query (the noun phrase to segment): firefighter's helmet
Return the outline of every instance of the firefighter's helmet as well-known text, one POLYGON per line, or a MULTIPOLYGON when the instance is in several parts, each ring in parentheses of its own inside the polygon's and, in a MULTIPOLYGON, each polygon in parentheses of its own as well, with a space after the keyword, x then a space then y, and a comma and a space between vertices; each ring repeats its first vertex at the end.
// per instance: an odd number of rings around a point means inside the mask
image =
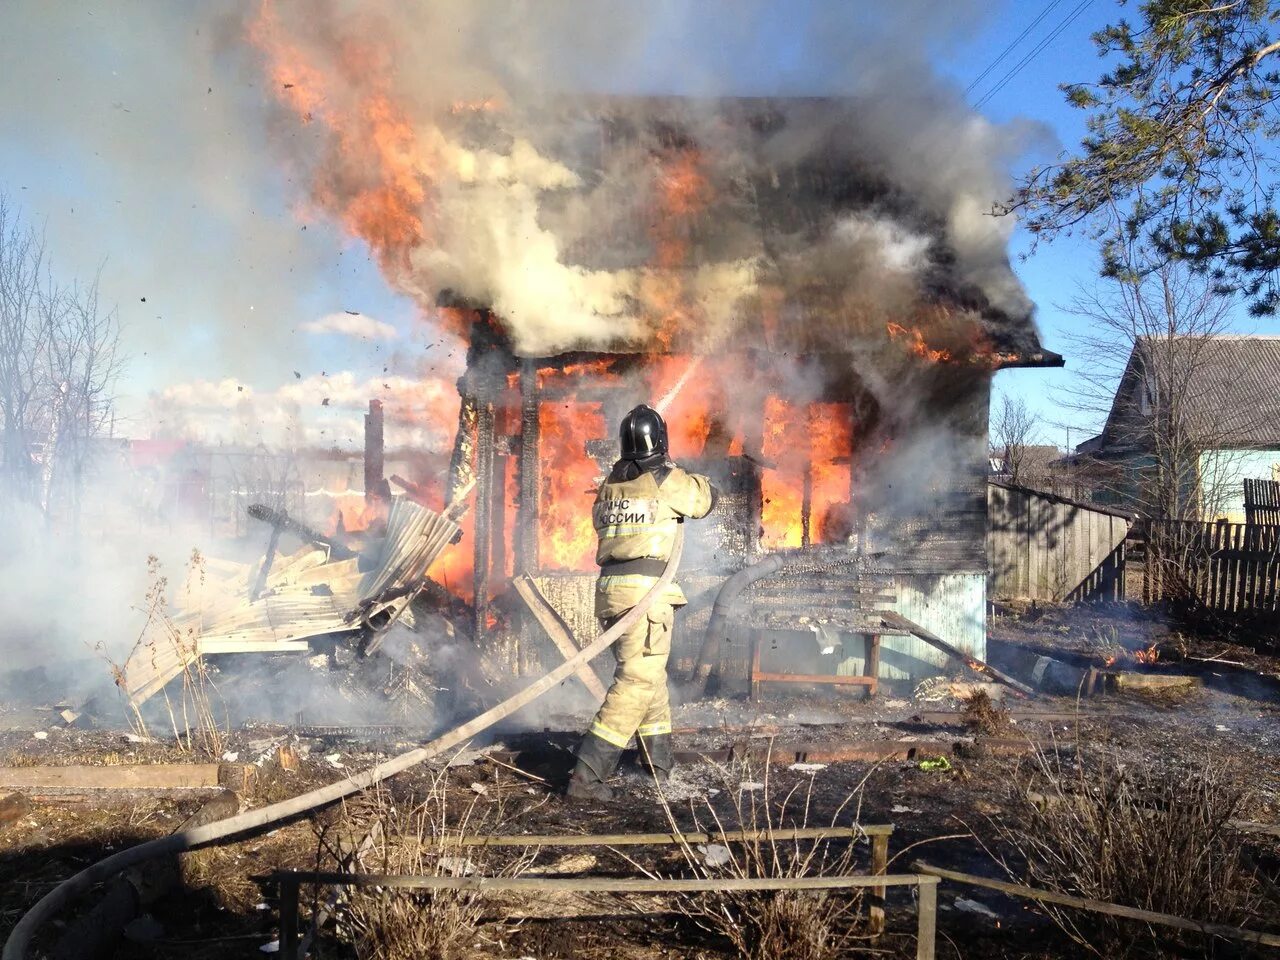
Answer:
POLYGON ((644 403, 632 409, 621 421, 620 432, 621 458, 625 460, 641 460, 654 455, 666 455, 668 451, 668 437, 666 424, 658 412, 644 403))

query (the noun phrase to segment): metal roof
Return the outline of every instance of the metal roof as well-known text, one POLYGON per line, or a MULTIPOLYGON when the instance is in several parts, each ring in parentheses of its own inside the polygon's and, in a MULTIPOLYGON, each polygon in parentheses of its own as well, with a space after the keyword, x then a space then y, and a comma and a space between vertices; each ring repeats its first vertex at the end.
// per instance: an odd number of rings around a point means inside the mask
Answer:
POLYGON ((1160 384, 1170 384, 1171 395, 1180 403, 1179 420, 1197 442, 1207 448, 1280 449, 1280 337, 1239 335, 1208 337, 1140 337, 1135 344, 1113 402, 1101 447, 1113 449, 1138 439, 1132 429, 1135 404, 1141 417, 1145 390, 1147 404, 1154 404, 1160 384))

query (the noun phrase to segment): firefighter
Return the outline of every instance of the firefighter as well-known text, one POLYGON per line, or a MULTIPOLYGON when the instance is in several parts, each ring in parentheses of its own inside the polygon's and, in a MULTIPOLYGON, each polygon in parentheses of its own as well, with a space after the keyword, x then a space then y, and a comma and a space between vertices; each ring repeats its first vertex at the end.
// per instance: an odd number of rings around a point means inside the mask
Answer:
MULTIPOLYGON (((621 457, 597 492, 592 521, 599 539, 597 561, 601 569, 595 592, 595 614, 605 629, 635 607, 660 577, 673 550, 678 522, 705 517, 716 504, 717 492, 706 477, 686 472, 669 459, 667 429, 659 412, 643 404, 628 412, 620 427, 621 457)), ((661 780, 672 770, 671 721, 666 669, 670 650, 674 609, 688 601, 674 581, 648 608, 646 616, 616 641, 612 649, 617 663, 613 682, 579 749, 577 762, 566 793, 569 797, 606 800, 613 794, 605 781, 613 775, 625 746, 638 734, 642 764, 661 780)))

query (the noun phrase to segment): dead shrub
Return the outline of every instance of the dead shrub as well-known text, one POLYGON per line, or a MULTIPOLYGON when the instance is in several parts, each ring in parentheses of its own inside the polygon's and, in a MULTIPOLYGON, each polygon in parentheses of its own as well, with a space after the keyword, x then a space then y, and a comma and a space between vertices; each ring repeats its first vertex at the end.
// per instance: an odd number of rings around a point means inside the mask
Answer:
POLYGON ((961 699, 963 705, 962 714, 964 725, 977 734, 988 736, 995 736, 1008 732, 1011 726, 1009 711, 990 697, 986 690, 979 689, 961 699))
MULTIPOLYGON (((1263 888, 1229 822, 1243 818, 1250 801, 1250 789, 1237 783, 1222 764, 1209 756, 1197 767, 1179 771, 1130 766, 1108 754, 1092 765, 1081 762, 1068 768, 1059 757, 1042 752, 1035 755, 1033 775, 1019 786, 1022 800, 1031 804, 1026 818, 1016 825, 1001 824, 997 827, 1025 865, 1025 881, 1031 885, 1204 922, 1247 925, 1262 915, 1263 888)), ((1134 943, 1153 934, 1173 938, 1176 933, 1095 914, 1075 915, 1059 910, 1050 912, 1062 928, 1080 944, 1100 956, 1097 931, 1104 929, 1112 944, 1134 943), (1076 926, 1087 915, 1089 936, 1076 926)), ((1018 873, 1006 862, 1005 867, 1015 879, 1018 873)))
MULTIPOLYGON (((401 805, 382 787, 346 807, 344 816, 320 836, 319 869, 354 867, 365 872, 426 876, 519 876, 533 863, 533 853, 457 845, 461 837, 494 832, 502 809, 474 794, 456 804, 450 801, 446 769, 435 776, 425 797, 401 805)), ((450 960, 464 956, 484 936, 480 925, 486 911, 493 908, 494 895, 471 890, 417 890, 352 887, 341 891, 342 903, 337 906, 339 928, 361 960, 419 960, 426 957, 450 960)))
MULTIPOLYGON (((754 839, 698 846, 680 845, 685 872, 700 878, 783 878, 847 876, 867 871, 858 869, 857 842, 840 840, 798 840, 772 835, 776 831, 812 826, 810 814, 814 788, 813 776, 777 797, 767 760, 757 772, 748 761, 718 769, 723 785, 719 797, 728 797, 727 809, 719 810, 705 797, 691 803, 695 830, 715 835, 738 830, 757 832, 754 839)), ((834 890, 716 891, 676 897, 674 909, 702 930, 727 943, 734 956, 749 960, 822 960, 849 955, 867 935, 861 925, 863 890, 855 888, 834 890)), ((846 822, 856 838, 862 785, 842 803, 826 827, 846 822)), ((682 832, 664 796, 662 802, 673 832, 682 832)))
MULTIPOLYGON (((153 555, 147 559, 149 582, 142 609, 145 619, 138 637, 123 664, 110 659, 100 643, 98 649, 107 660, 114 680, 121 690, 127 689, 125 664, 136 655, 146 654, 153 662, 172 656, 183 665, 181 693, 175 702, 166 686, 161 696, 178 747, 186 753, 216 759, 224 754, 230 722, 221 704, 207 666, 198 651, 198 636, 193 626, 181 626, 171 614, 168 596, 168 578, 163 575, 159 559, 153 555)), ((204 584, 205 560, 198 550, 193 550, 188 561, 185 580, 187 591, 195 584, 204 584)), ((129 700, 131 724, 137 734, 150 738, 150 732, 137 704, 129 700)))

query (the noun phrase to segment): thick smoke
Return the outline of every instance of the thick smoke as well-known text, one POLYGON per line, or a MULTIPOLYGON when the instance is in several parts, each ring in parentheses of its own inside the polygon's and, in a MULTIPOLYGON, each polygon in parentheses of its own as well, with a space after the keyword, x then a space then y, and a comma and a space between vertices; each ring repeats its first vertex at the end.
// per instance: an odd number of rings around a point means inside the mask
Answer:
POLYGON ((1006 194, 1005 165, 1024 144, 1026 130, 997 127, 973 113, 928 67, 927 45, 964 16, 955 4, 940 18, 935 4, 907 3, 873 13, 849 5, 546 3, 393 4, 327 2, 316 6, 265 5, 251 32, 284 105, 275 140, 311 187, 311 203, 371 242, 394 283, 429 307, 446 294, 494 307, 523 354, 667 341, 671 330, 698 330, 704 348, 729 339, 777 290, 795 304, 818 284, 827 299, 805 319, 842 337, 853 320, 861 330, 953 290, 1021 320, 1031 307, 1006 258, 1009 222, 988 215, 993 203, 1006 194), (807 194, 809 180, 833 170, 854 171, 860 196, 807 194), (809 22, 801 51, 769 49, 768 40, 787 16, 809 22), (751 107, 719 101, 760 93, 840 97, 835 106, 796 99, 751 107), (778 226, 787 201, 827 217, 778 226), (778 181, 799 169, 808 180, 792 187, 778 181))

